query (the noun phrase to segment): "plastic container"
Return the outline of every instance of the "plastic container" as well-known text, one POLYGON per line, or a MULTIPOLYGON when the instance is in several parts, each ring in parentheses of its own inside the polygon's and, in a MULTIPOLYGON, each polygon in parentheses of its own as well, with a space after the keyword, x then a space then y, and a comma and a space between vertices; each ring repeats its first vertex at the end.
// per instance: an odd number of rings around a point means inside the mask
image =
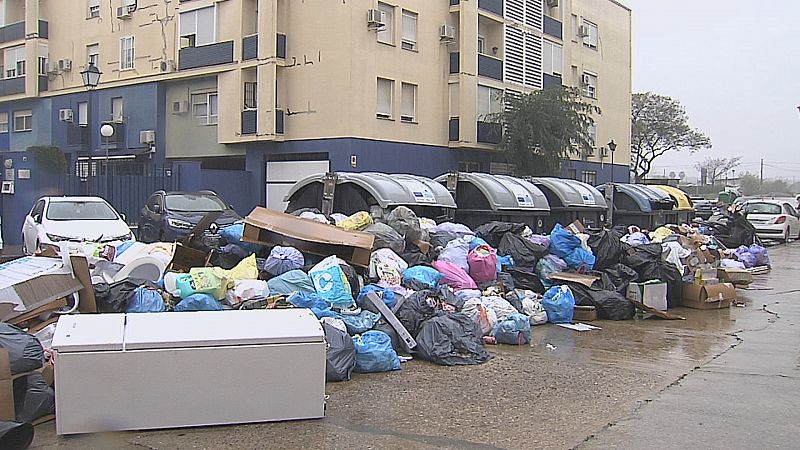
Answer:
POLYGON ((163 281, 164 289, 172 295, 178 295, 177 290, 177 286, 176 281, 180 276, 186 274, 181 274, 173 272, 169 272, 164 275, 163 281))

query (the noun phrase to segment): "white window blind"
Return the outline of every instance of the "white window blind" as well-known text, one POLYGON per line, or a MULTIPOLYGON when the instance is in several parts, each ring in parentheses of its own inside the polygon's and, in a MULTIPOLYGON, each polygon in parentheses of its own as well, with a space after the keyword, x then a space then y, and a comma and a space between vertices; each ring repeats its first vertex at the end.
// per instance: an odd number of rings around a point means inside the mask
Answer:
POLYGON ((505 81, 514 83, 523 84, 524 80, 524 33, 520 30, 514 27, 506 26, 505 47, 505 62, 504 66, 505 74, 505 81))
POLYGON ((590 73, 584 72, 582 82, 583 91, 583 95, 590 98, 596 98, 597 82, 597 75, 590 73))
POLYGON ((88 0, 87 5, 88 8, 87 15, 90 18, 95 18, 100 16, 100 1, 98 0, 88 0))
POLYGON ((134 67, 134 39, 133 35, 128 37, 124 37, 120 39, 120 70, 133 69, 134 67))
POLYGON ((591 48, 597 48, 598 44, 599 34, 597 25, 593 23, 583 19, 583 26, 587 28, 588 34, 583 37, 583 44, 591 48))
POLYGON ((5 56, 4 60, 5 64, 5 78, 13 78, 25 76, 26 72, 25 47, 23 45, 5 50, 5 56))
POLYGON ((452 83, 448 85, 449 95, 449 114, 451 118, 455 117, 459 117, 460 111, 460 102, 459 83, 452 83))
POLYGON ((378 117, 385 118, 392 118, 392 106, 394 81, 381 78, 377 78, 377 106, 376 113, 378 117))
POLYGON ((502 90, 480 85, 478 87, 478 103, 477 107, 478 119, 479 121, 491 119, 491 115, 502 111, 503 107, 502 102, 502 90))
POLYGON ((402 18, 402 47, 409 50, 416 50, 417 46, 417 34, 418 14, 404 10, 402 18))
POLYGON ((413 122, 416 121, 415 109, 416 105, 417 86, 409 83, 402 83, 401 96, 401 121, 413 122))
POLYGON ((99 45, 97 44, 87 45, 87 63, 92 64, 96 67, 99 67, 99 45))
POLYGON ((8 131, 8 113, 6 112, 0 112, 0 133, 7 133, 8 131))
POLYGON ((116 122, 123 122, 123 97, 115 97, 110 100, 112 100, 112 120, 116 122))
POLYGON ((542 37, 533 34, 525 33, 525 69, 524 86, 532 88, 541 89, 543 85, 542 76, 542 37))
POLYGON ((545 40, 543 47, 543 72, 552 75, 562 75, 563 57, 563 48, 559 45, 545 40))
POLYGON ((394 7, 384 3, 378 3, 378 10, 382 12, 382 18, 384 26, 377 32, 377 38, 379 42, 394 44, 394 7))
POLYGON ((88 102, 78 102, 78 125, 84 126, 88 125, 88 102))
POLYGON ((211 6, 179 14, 180 16, 180 36, 188 40, 190 46, 200 46, 210 44, 215 42, 216 33, 215 14, 215 7, 211 6))

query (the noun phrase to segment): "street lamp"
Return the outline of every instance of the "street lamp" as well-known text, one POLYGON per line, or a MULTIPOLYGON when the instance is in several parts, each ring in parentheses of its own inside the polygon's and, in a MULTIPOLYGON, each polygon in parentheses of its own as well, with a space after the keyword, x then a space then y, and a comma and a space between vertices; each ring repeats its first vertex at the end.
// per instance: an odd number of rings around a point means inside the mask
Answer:
POLYGON ((614 156, 617 145, 614 141, 613 138, 607 145, 611 153, 611 182, 613 183, 615 182, 614 175, 614 156))
POLYGON ((110 201, 109 174, 110 165, 109 162, 109 146, 108 142, 109 138, 113 136, 115 131, 113 126, 109 124, 103 124, 100 129, 100 133, 103 139, 103 143, 105 147, 105 194, 108 201, 110 201))
MULTIPOLYGON (((102 73, 94 64, 93 62, 89 62, 86 68, 82 71, 80 73, 84 87, 90 92, 90 105, 91 105, 93 99, 91 92, 93 92, 99 83, 100 77, 102 73)), ((92 155, 93 151, 91 147, 91 138, 90 141, 90 146, 88 156, 88 162, 87 175, 88 181, 87 192, 91 195, 92 185, 92 155)), ((86 123, 91 125, 91 121, 87 118, 86 123)), ((91 106, 87 107, 87 114, 90 110, 91 106)))

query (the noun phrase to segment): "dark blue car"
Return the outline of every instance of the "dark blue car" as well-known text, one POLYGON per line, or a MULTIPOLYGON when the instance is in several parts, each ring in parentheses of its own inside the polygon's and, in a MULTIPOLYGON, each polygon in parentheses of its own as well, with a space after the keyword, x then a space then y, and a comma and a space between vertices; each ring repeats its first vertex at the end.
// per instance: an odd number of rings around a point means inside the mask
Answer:
POLYGON ((171 242, 185 238, 204 216, 210 212, 221 212, 219 218, 209 226, 207 232, 215 233, 220 229, 242 220, 242 217, 238 214, 212 191, 188 192, 167 192, 162 190, 154 193, 150 196, 141 211, 141 216, 139 222, 139 240, 146 243, 155 242, 171 242))

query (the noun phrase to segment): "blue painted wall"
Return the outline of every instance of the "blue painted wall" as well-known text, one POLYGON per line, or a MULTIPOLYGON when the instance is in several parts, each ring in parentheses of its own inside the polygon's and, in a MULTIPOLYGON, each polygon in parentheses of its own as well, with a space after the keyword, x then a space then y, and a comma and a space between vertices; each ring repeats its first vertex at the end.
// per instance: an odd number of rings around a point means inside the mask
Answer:
POLYGON ((253 175, 249 172, 236 170, 202 169, 199 161, 176 161, 174 165, 174 172, 179 178, 179 189, 185 191, 213 190, 228 204, 233 206, 240 215, 245 216, 251 212, 253 208, 259 204, 258 192, 251 189, 253 175))
MULTIPOLYGON (((574 161, 564 161, 562 164, 561 177, 568 177, 568 170, 573 168, 576 172, 576 178, 582 181, 582 171, 595 171, 597 174, 597 185, 611 181, 612 173, 612 164, 603 164, 595 162, 585 161, 574 161)), ((629 183, 629 170, 628 166, 617 164, 613 164, 613 172, 614 182, 621 183, 629 183)))

